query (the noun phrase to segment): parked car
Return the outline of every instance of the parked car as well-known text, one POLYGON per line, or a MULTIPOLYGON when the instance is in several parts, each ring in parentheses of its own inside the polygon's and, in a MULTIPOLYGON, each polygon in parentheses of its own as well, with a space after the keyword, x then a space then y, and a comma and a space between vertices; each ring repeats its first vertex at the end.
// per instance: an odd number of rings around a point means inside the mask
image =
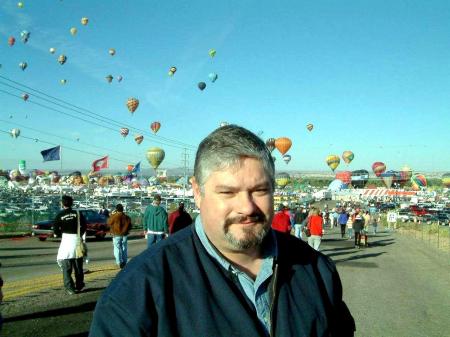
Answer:
POLYGON ((449 226, 450 222, 450 215, 447 213, 441 212, 436 215, 438 220, 441 225, 449 226))
POLYGON ((398 212, 398 217, 397 217, 400 221, 405 222, 413 221, 415 216, 416 215, 408 210, 410 209, 403 210, 405 209, 403 209, 398 212))
MULTIPOLYGON (((104 216, 97 213, 97 211, 90 209, 79 209, 80 213, 84 215, 87 225, 86 236, 94 236, 98 239, 103 239, 109 231, 110 229, 107 223, 107 218, 104 216)), ((32 236, 37 236, 41 241, 45 241, 49 237, 57 237, 53 230, 54 220, 47 220, 45 221, 38 222, 32 226, 32 236)))
POLYGON ((437 223, 438 221, 438 219, 436 215, 428 214, 423 214, 425 215, 417 216, 417 219, 422 223, 430 224, 433 223, 437 223))

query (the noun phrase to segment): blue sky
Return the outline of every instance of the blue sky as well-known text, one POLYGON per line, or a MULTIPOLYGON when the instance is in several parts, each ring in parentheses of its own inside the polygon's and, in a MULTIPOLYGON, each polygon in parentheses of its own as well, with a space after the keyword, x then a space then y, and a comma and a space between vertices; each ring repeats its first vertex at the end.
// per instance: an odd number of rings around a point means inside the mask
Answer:
POLYGON ((16 168, 20 159, 27 159, 27 168, 58 169, 60 162, 42 162, 40 151, 58 144, 63 146, 63 168, 89 169, 93 160, 109 154, 111 169, 123 170, 127 164, 142 160, 146 169, 145 150, 154 145, 163 148, 167 155, 160 168, 182 167, 184 145, 188 150, 189 162, 192 167, 196 145, 223 121, 242 125, 267 138, 289 137, 294 142, 289 152, 293 159, 287 166, 275 149, 277 170, 327 170, 325 156, 352 150, 356 156, 349 166, 342 161, 337 170, 369 169, 374 161, 383 161, 388 169, 399 170, 406 164, 415 171, 450 171, 449 143, 450 108, 450 1, 173 1, 23 1, 24 8, 17 8, 17 0, 0 2, 0 131, 21 128, 21 137, 14 139, 4 132, 0 132, 0 169, 16 168), (97 114, 97 121, 42 100, 30 90, 13 89, 24 85, 63 101, 97 114), (145 130, 143 144, 137 145, 132 138, 141 131, 133 130, 125 140, 119 135, 119 124, 145 130), (124 105, 128 97, 137 97, 141 104, 133 116, 124 105), (162 127, 155 137, 150 133, 149 124, 160 120, 162 127), (19 41, 22 29, 32 33, 27 44, 19 41), (108 83, 104 77, 123 75, 123 81, 108 83), (67 55, 67 63, 61 66, 56 60, 59 54, 67 55), (16 97, 25 91, 31 94, 27 103, 16 97), (218 80, 212 84, 207 77, 210 72, 218 73, 218 80), (6 41, 11 34, 17 39, 12 48, 6 41), (173 78, 167 75, 170 66, 178 67, 173 78), (29 67, 22 72, 17 65, 24 60, 29 67), (196 87, 201 80, 208 85, 203 92, 196 87), (210 47, 218 51, 213 59, 207 54, 210 47), (81 17, 90 18, 87 27, 80 24, 81 17), (305 130, 308 123, 315 124, 312 133, 305 130), (77 27, 78 35, 71 36, 70 27, 77 27), (116 56, 110 57, 108 48, 116 48, 116 56), (58 83, 63 77, 69 81, 65 86, 58 83), (69 113, 90 122, 74 118, 62 113, 69 113), (48 51, 51 46, 58 50, 52 55, 48 51), (117 125, 113 126, 103 121, 102 117, 117 125))

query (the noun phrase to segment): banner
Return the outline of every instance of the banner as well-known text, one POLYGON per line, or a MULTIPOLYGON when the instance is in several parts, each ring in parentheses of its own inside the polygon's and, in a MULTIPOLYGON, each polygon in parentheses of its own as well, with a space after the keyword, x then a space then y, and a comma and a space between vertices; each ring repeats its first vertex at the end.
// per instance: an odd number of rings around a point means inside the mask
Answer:
POLYGON ((108 168, 109 164, 108 160, 108 156, 106 156, 104 157, 94 161, 92 164, 92 171, 95 172, 99 171, 102 169, 108 168))
POLYGON ((56 147, 44 150, 40 152, 43 158, 44 162, 47 161, 51 161, 60 160, 60 146, 56 146, 56 147))

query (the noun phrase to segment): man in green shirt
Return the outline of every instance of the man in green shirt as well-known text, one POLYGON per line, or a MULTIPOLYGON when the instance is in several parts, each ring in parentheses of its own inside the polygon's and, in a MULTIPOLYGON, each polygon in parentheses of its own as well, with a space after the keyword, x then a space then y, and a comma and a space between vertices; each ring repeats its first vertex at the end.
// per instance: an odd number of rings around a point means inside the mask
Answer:
POLYGON ((161 195, 155 195, 152 204, 147 207, 144 214, 143 224, 145 235, 147 239, 148 247, 152 245, 165 238, 168 233, 168 218, 166 210, 160 205, 161 201, 161 195))

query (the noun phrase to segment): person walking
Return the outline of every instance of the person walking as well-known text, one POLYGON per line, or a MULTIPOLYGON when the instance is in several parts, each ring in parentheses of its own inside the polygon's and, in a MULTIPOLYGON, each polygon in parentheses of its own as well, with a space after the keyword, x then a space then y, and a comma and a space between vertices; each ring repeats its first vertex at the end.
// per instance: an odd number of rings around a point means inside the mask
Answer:
POLYGON ((63 195, 61 201, 63 210, 56 215, 53 228, 56 235, 61 237, 61 242, 58 250, 57 259, 63 274, 63 282, 67 293, 71 295, 80 291, 84 288, 83 257, 76 257, 76 250, 77 242, 82 239, 82 237, 86 230, 86 221, 83 215, 78 211, 72 210, 73 202, 72 196, 63 195), (75 282, 73 281, 72 274, 74 270, 75 282))
POLYGON ((340 226, 341 232, 341 238, 344 238, 349 215, 345 210, 343 207, 338 218, 338 222, 340 226))
POLYGON ((358 248, 359 250, 361 243, 361 232, 363 231, 364 227, 364 219, 361 213, 361 212, 357 213, 356 212, 353 223, 353 227, 355 238, 355 248, 358 248))
POLYGON ((301 207, 297 207, 297 208, 294 214, 294 236, 301 239, 303 238, 303 221, 305 220, 306 216, 306 210, 304 211, 301 207))
POLYGON ((184 204, 183 202, 180 202, 177 210, 176 210, 169 214, 168 221, 169 234, 172 234, 192 224, 192 218, 189 213, 185 211, 184 204))
POLYGON ((161 206, 161 195, 155 195, 153 199, 153 203, 146 208, 143 219, 143 223, 144 231, 146 235, 148 247, 149 247, 165 238, 168 234, 168 218, 166 210, 161 206))
POLYGON ((319 214, 319 210, 314 208, 311 212, 311 216, 309 217, 308 224, 308 230, 309 228, 311 234, 308 238, 308 244, 317 251, 319 251, 319 247, 321 242, 321 240, 323 233, 323 223, 324 223, 323 219, 319 214))
POLYGON ((291 230, 291 221, 290 217, 286 212, 286 208, 287 207, 282 204, 278 207, 278 212, 273 216, 272 225, 271 224, 272 229, 273 229, 282 233, 289 234, 291 230))
POLYGON ((274 208, 275 170, 271 153, 261 138, 242 127, 228 125, 216 129, 200 143, 194 163, 194 176, 191 181, 196 204, 200 211, 193 226, 169 237, 163 244, 152 246, 130 261, 125 272, 119 273, 102 294, 96 305, 90 330, 90 337, 141 336, 163 337, 170 336, 186 337, 199 336, 223 337, 228 336, 256 337, 267 336, 353 336, 355 328, 354 320, 342 297, 342 288, 338 272, 332 260, 296 238, 271 229, 274 208))
POLYGON ((346 226, 347 228, 348 241, 353 239, 353 222, 355 217, 355 213, 352 209, 350 212, 349 210, 349 214, 346 226))
POLYGON ((127 262, 127 244, 129 231, 130 231, 132 226, 130 217, 124 213, 123 204, 117 204, 115 210, 109 219, 108 218, 108 223, 110 227, 110 231, 113 237, 113 251, 116 263, 120 269, 124 268, 127 262))

